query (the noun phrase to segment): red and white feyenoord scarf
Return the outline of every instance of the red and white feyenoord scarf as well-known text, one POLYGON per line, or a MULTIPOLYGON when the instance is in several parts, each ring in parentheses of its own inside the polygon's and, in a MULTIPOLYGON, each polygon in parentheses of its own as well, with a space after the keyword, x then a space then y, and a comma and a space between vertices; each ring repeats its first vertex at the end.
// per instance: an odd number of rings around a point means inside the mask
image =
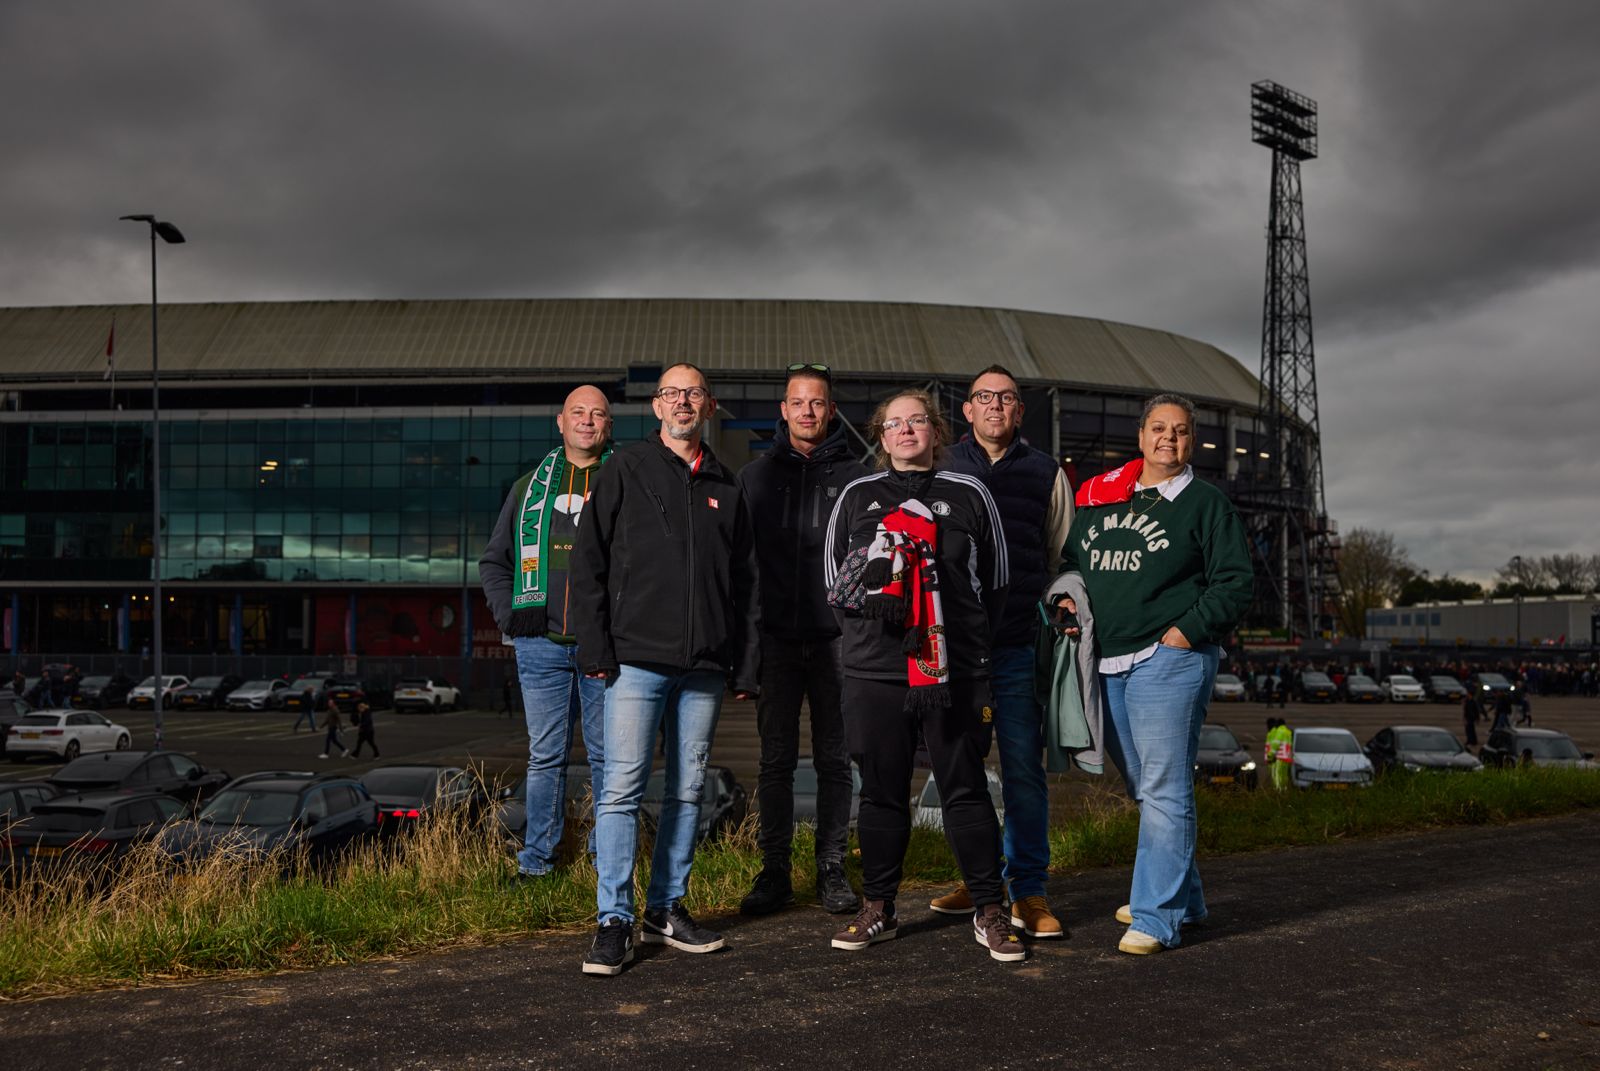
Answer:
POLYGON ((950 705, 948 653, 936 560, 939 531, 930 509, 918 500, 908 498, 878 524, 863 577, 867 590, 862 616, 900 623, 906 628, 903 649, 907 657, 908 711, 950 705))
POLYGON ((1130 501, 1134 493, 1144 462, 1142 458, 1132 460, 1117 468, 1097 476, 1081 484, 1075 496, 1075 503, 1078 508, 1115 504, 1130 501))

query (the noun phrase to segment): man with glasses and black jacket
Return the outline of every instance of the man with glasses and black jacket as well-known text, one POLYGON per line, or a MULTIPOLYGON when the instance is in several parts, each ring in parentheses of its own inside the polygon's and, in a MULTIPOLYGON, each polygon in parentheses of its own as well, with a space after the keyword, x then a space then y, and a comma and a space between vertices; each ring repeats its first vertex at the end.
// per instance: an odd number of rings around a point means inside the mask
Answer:
POLYGON ((640 801, 649 778, 658 735, 665 730, 665 782, 640 939, 702 954, 724 947, 721 935, 698 924, 683 906, 694 853, 705 771, 724 689, 730 685, 739 699, 756 696, 759 667, 756 559, 750 515, 735 479, 701 439, 716 404, 702 371, 686 362, 664 370, 652 405, 661 431, 616 450, 596 478, 569 564, 580 665, 587 676, 604 680, 605 783, 596 805, 597 935, 582 967, 584 974, 617 975, 633 957, 634 873, 640 801))
POLYGON ((773 446, 741 470, 738 481, 752 512, 760 571, 761 623, 761 692, 756 709, 762 752, 757 794, 763 867, 740 907, 745 915, 765 915, 794 902, 790 862, 794 822, 794 777, 798 761, 801 704, 804 699, 810 711, 812 757, 816 781, 816 892, 822 908, 835 913, 855 911, 859 902, 843 870, 853 787, 841 706, 842 674, 839 622, 826 600, 823 556, 828 520, 841 489, 869 471, 858 459, 831 397, 831 376, 826 365, 801 363, 790 365, 773 446))

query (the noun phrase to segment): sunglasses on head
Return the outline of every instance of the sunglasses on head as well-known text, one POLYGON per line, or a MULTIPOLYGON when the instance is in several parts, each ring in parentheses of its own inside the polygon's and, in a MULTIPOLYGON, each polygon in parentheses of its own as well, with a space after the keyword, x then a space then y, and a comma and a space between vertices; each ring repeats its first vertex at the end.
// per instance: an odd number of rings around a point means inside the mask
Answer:
POLYGON ((831 370, 826 364, 800 362, 788 364, 786 372, 791 375, 804 372, 814 373, 831 383, 831 370))

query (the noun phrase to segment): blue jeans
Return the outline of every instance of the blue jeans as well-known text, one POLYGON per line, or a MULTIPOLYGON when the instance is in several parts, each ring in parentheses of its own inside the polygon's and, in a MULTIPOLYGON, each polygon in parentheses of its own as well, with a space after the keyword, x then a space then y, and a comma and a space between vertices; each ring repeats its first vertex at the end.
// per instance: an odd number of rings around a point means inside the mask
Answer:
POLYGON ((1001 768, 1005 818, 1003 828, 1004 875, 1012 900, 1045 895, 1050 853, 1048 838, 1049 805, 1043 755, 1043 713, 1034 696, 1034 651, 1032 646, 1005 646, 992 649, 990 686, 994 709, 993 727, 1001 768))
MULTIPOLYGON (((576 645, 562 645, 543 637, 515 637, 513 641, 529 739, 529 754, 525 801, 526 822, 524 847, 517 857, 520 872, 530 875, 546 874, 553 868, 565 821, 566 772, 577 722, 581 713, 583 738, 589 761, 594 798, 598 801, 604 782, 603 710, 605 682, 586 678, 578 666, 576 645)), ((595 852, 595 836, 591 829, 588 851, 595 852)))
POLYGON ((604 729, 608 751, 605 784, 597 805, 597 922, 634 921, 634 867, 638 841, 638 811, 649 776, 658 733, 664 728, 666 762, 664 788, 645 907, 663 910, 686 894, 696 841, 705 771, 725 686, 721 672, 678 670, 625 663, 606 687, 604 729))
POLYGON ((1168 948, 1179 946, 1182 921, 1203 919, 1207 913, 1195 856, 1197 824, 1193 774, 1200 734, 1221 654, 1215 646, 1185 649, 1160 645, 1150 658, 1122 673, 1102 675, 1112 728, 1107 735, 1107 750, 1140 809, 1138 842, 1130 898, 1133 929, 1154 937, 1168 948))

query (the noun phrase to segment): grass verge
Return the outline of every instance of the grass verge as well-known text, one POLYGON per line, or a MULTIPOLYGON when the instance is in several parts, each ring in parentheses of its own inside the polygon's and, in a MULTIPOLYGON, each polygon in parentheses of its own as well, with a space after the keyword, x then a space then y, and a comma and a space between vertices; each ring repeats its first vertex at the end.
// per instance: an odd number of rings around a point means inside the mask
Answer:
MULTIPOLYGON (((134 854, 111 882, 94 872, 63 868, 12 879, 0 891, 0 998, 16 998, 223 974, 301 969, 499 941, 589 923, 594 911, 594 870, 582 856, 538 882, 515 881, 513 863, 492 831, 442 820, 420 830, 402 846, 375 844, 354 853, 330 871, 286 872, 282 858, 255 862, 219 855, 190 867, 173 867, 152 849, 134 854)), ((1501 823, 1600 806, 1600 777, 1589 771, 1533 768, 1465 775, 1416 775, 1385 778, 1369 789, 1344 792, 1201 792, 1200 849, 1205 856, 1313 844, 1447 826, 1501 823)), ((1121 795, 1108 789, 1095 792, 1078 815, 1051 830, 1054 867, 1069 870, 1131 863, 1136 846, 1137 812, 1121 795)), ((708 918, 734 911, 760 866, 753 819, 729 837, 704 845, 697 854, 688 903, 708 918)), ((915 830, 904 869, 906 886, 952 883, 960 877, 941 833, 915 830)), ((794 845, 795 884, 802 900, 812 884, 813 841, 803 828, 794 845)), ((645 856, 639 869, 640 898, 649 867, 645 856)))

